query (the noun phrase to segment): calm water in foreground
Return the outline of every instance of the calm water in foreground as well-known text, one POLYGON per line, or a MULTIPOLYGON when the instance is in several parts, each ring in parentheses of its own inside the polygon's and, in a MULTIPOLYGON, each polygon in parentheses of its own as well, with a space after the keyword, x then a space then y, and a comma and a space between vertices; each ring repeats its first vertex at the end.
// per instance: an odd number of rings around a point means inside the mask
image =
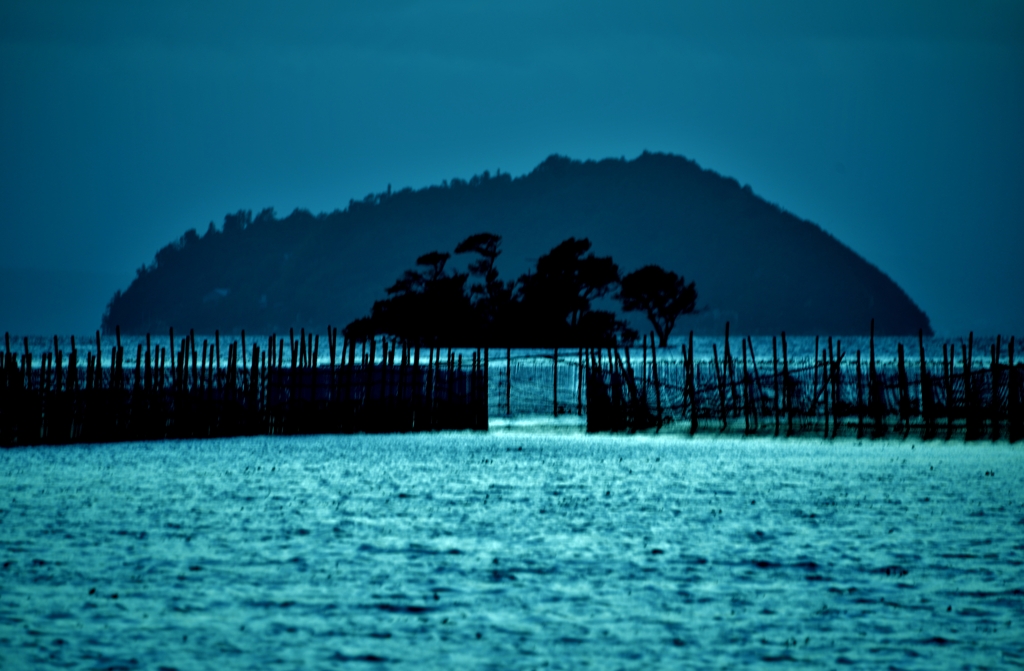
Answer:
POLYGON ((789 440, 697 437, 592 437, 571 433, 494 432, 487 434, 265 438, 5 450, 0 457, 0 668, 332 668, 347 661, 357 667, 414 668, 652 668, 766 667, 965 668, 1024 666, 1024 447, 995 444, 789 440))

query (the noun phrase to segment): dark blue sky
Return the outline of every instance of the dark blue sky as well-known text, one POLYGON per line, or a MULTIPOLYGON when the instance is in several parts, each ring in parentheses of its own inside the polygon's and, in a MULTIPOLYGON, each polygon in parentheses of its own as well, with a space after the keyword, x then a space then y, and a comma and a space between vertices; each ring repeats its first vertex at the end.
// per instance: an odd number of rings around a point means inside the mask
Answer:
POLYGON ((239 208, 329 211, 387 187, 419 187, 488 170, 523 174, 553 152, 576 158, 634 157, 645 149, 681 154, 752 187, 758 195, 818 224, 894 278, 927 313, 939 334, 960 335, 968 330, 1024 335, 1024 2, 569 2, 521 0, 503 4, 468 1, 343 3, 325 2, 1 2, 0 22, 0 330, 19 332, 87 332, 97 327, 104 304, 165 243, 239 208))

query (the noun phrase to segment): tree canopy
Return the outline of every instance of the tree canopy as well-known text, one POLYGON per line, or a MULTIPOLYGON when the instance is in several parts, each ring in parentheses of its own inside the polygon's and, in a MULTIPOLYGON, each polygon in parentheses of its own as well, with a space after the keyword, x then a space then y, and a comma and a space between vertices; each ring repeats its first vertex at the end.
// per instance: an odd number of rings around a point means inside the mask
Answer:
POLYGON ((692 313, 696 310, 697 291, 694 283, 686 284, 685 279, 677 274, 654 265, 648 265, 627 275, 621 279, 618 295, 625 311, 640 311, 646 315, 659 339, 659 345, 665 346, 679 316, 692 313))
POLYGON ((501 237, 490 233, 472 234, 456 246, 455 254, 475 254, 478 258, 471 262, 467 273, 444 270, 451 254, 436 251, 420 256, 414 269, 407 270, 387 291, 389 298, 375 302, 369 316, 355 320, 345 328, 346 336, 357 337, 385 334, 427 344, 456 344, 498 346, 607 346, 636 339, 638 333, 610 312, 592 309, 592 301, 612 293, 619 283, 619 270, 611 257, 600 257, 591 252, 592 243, 587 239, 569 238, 539 258, 535 268, 515 281, 502 281, 495 262, 500 254, 501 237), (470 276, 478 280, 467 289, 466 284, 470 276))

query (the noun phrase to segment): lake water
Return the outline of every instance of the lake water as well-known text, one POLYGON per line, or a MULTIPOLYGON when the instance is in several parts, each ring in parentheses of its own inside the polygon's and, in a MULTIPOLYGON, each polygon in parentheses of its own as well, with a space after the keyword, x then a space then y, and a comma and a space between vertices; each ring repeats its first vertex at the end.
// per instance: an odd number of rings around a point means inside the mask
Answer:
POLYGON ((382 668, 612 668, 839 667, 920 669, 1024 666, 1024 461, 1020 445, 983 444, 664 436, 588 436, 574 431, 516 430, 425 435, 281 437, 0 450, 0 668, 332 668, 345 662, 382 668))

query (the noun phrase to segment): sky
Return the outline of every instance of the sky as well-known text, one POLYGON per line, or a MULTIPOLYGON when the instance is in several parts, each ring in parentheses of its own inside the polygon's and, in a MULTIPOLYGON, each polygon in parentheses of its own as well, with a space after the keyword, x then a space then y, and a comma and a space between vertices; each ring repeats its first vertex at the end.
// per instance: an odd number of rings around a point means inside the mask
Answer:
POLYGON ((577 159, 633 158, 645 150, 680 154, 751 187, 755 193, 827 231, 893 278, 928 315, 938 335, 961 336, 967 332, 1024 334, 1024 2, 733 1, 685 2, 520 0, 502 3, 457 0, 374 2, 145 2, 0 0, 0 329, 18 333, 88 333, 97 328, 105 303, 164 245, 240 209, 333 211, 371 192, 429 185, 490 170, 524 175, 553 152, 577 159))

